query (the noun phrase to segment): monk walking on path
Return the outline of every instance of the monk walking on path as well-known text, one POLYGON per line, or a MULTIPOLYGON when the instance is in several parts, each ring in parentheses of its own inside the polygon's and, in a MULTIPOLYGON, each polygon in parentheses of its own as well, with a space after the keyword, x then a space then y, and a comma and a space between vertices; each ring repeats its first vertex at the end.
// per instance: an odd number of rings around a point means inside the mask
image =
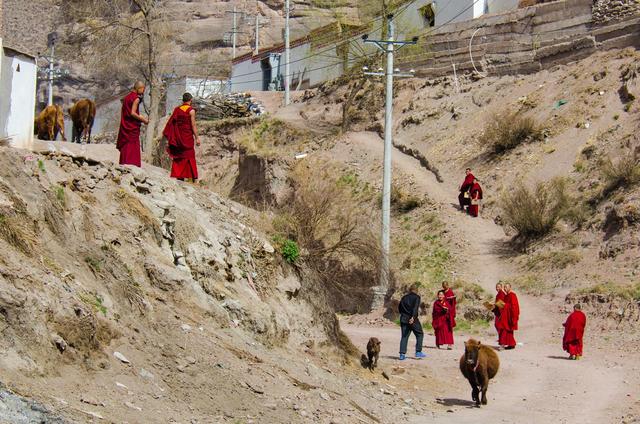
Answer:
POLYGON ((442 345, 448 345, 448 349, 451 350, 454 343, 453 334, 453 328, 455 325, 455 321, 452 315, 452 308, 445 298, 445 290, 439 290, 437 296, 437 300, 433 303, 432 318, 432 326, 434 330, 436 347, 438 348, 442 345))
POLYGON ((568 317, 564 324, 563 349, 570 354, 569 359, 575 360, 576 359, 580 359, 583 353, 583 337, 586 324, 586 316, 581 310, 581 305, 579 304, 574 305, 574 310, 568 317))
POLYGON ((200 146, 201 143, 197 134, 196 121, 196 111, 191 106, 193 96, 189 93, 184 93, 182 98, 183 104, 175 108, 172 115, 166 125, 163 134, 168 140, 167 152, 173 161, 170 176, 181 180, 187 179, 197 180, 198 175, 194 145, 200 146))
POLYGON ((501 314, 505 304, 504 301, 506 294, 503 289, 503 283, 496 283, 496 295, 492 312, 494 313, 495 317, 494 325, 499 335, 502 327, 501 318, 501 314))
POLYGON ((417 293, 418 285, 414 284, 409 288, 409 292, 401 300, 398 308, 400 315, 401 337, 399 360, 405 360, 409 336, 413 332, 416 338, 416 344, 415 357, 419 359, 427 357, 422 351, 424 333, 418 317, 421 299, 417 293))
POLYGON ((145 91, 145 84, 141 81, 137 81, 133 89, 123 100, 121 115, 121 121, 116 146, 120 153, 119 165, 128 165, 141 166, 140 129, 142 124, 148 124, 149 122, 147 118, 139 114, 139 108, 142 97, 145 91))
POLYGON ((505 305, 504 306, 500 313, 499 344, 506 349, 514 349, 516 345, 516 341, 513 333, 518 329, 518 324, 520 312, 518 299, 516 295, 512 290, 511 284, 507 283, 504 286, 505 295, 504 300, 505 305))

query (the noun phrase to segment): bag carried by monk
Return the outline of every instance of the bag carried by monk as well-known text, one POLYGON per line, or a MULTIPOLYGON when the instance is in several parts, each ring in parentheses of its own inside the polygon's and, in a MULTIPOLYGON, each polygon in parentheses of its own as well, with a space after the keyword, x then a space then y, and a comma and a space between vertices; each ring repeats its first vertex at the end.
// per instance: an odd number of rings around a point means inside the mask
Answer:
POLYGON ((505 305, 505 302, 501 300, 497 300, 495 306, 496 306, 500 309, 503 309, 505 305))

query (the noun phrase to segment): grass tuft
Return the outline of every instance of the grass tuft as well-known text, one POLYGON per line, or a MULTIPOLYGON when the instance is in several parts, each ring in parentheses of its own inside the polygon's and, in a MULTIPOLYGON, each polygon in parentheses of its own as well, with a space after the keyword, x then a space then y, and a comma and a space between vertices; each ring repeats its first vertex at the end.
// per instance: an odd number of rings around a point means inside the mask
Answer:
POLYGON ((512 149, 523 143, 541 141, 544 137, 544 129, 533 117, 524 115, 517 112, 508 112, 500 114, 496 114, 488 121, 480 138, 480 143, 488 147, 493 154, 500 154, 512 149))

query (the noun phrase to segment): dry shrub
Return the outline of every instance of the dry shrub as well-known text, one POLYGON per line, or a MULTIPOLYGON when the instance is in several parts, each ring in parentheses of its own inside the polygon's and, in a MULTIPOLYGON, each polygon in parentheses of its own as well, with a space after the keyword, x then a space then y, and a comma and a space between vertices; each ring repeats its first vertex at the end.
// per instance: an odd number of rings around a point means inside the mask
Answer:
POLYGON ((542 140, 544 136, 544 130, 533 117, 522 114, 518 112, 505 112, 505 113, 493 115, 486 124, 483 132, 480 138, 480 143, 488 147, 494 154, 499 154, 512 149, 521 144, 529 142, 533 142, 542 140))
POLYGON ((298 243, 303 248, 308 259, 336 259, 351 255, 365 259, 374 259, 378 253, 369 258, 371 250, 377 251, 377 240, 370 232, 371 213, 366 211, 369 205, 359 203, 351 191, 341 186, 335 178, 336 174, 326 164, 309 162, 300 164, 291 171, 290 178, 293 188, 289 201, 285 202, 280 215, 280 220, 275 223, 276 229, 298 243))
POLYGON ((603 189, 603 197, 607 197, 611 193, 620 188, 627 188, 636 184, 640 183, 640 155, 637 150, 634 152, 628 152, 615 162, 609 156, 600 162, 600 172, 605 182, 605 186, 603 189))
POLYGON ((43 207, 44 220, 51 232, 57 236, 64 234, 67 227, 65 219, 65 211, 66 199, 63 188, 60 192, 58 188, 52 188, 52 190, 46 193, 46 200, 43 207))
POLYGON ((37 242, 37 230, 36 223, 28 214, 26 205, 24 201, 15 195, 13 191, 3 183, 0 189, 12 203, 13 207, 11 208, 0 209, 0 238, 4 239, 7 243, 23 253, 28 255, 32 254, 33 249, 37 242))
POLYGON ((516 238, 523 242, 545 236, 553 230, 557 222, 563 217, 570 206, 571 200, 567 192, 567 183, 565 179, 557 178, 547 182, 538 182, 532 190, 521 183, 516 185, 512 190, 503 194, 501 201, 501 205, 503 212, 502 216, 506 224, 517 232, 516 238))
POLYGON ((121 188, 116 192, 114 196, 124 211, 137 218, 142 224, 144 229, 153 233, 159 243, 162 239, 162 233, 157 218, 152 213, 136 196, 121 188))
POLYGON ((75 315, 57 318, 54 325, 56 332, 73 348, 82 354, 86 357, 95 352, 101 352, 104 346, 108 345, 113 338, 119 336, 117 332, 109 326, 108 322, 97 317, 94 310, 88 310, 78 305, 75 308, 75 315))
POLYGON ((255 154, 266 157, 273 156, 276 150, 283 147, 295 145, 295 149, 300 149, 300 146, 310 141, 312 136, 310 132, 296 128, 279 119, 262 119, 259 124, 241 138, 240 144, 247 153, 255 154))
MULTIPOLYGON (((339 294, 353 293, 355 288, 367 291, 366 288, 378 285, 381 253, 377 237, 370 231, 374 210, 370 201, 364 201, 348 187, 338 183, 335 176, 340 174, 326 163, 310 161, 298 164, 291 172, 290 181, 293 188, 289 199, 285 202, 274 222, 274 229, 282 236, 296 242, 301 249, 301 260, 320 275, 323 283, 328 284, 339 294)), ((362 303, 367 303, 372 299, 362 299, 362 303)), ((351 307, 357 307, 355 299, 351 307)))
POLYGON ((406 192, 394 184, 393 183, 391 190, 391 205, 394 210, 399 213, 406 213, 411 211, 421 206, 423 202, 423 200, 417 197, 406 192))

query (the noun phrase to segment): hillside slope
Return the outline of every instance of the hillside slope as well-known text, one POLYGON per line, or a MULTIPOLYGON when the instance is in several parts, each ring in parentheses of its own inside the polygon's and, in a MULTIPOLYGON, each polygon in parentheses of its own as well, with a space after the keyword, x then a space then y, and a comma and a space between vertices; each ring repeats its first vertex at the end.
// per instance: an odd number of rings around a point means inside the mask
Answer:
POLYGON ((111 161, 116 153, 111 146, 92 146, 84 153, 78 145, 61 144, 53 154, 46 143, 41 154, 2 148, 0 186, 0 323, 1 327, 0 380, 7 389, 42 404, 27 403, 3 391, 0 422, 19 422, 39 418, 51 423, 57 415, 65 422, 132 422, 324 422, 349 423, 377 415, 382 422, 397 421, 402 415, 401 398, 388 398, 368 380, 383 378, 353 366, 354 360, 337 347, 342 340, 333 314, 324 299, 323 289, 304 276, 304 271, 285 265, 264 236, 250 227, 253 213, 202 188, 168 179, 163 170, 150 167, 140 170, 114 166, 111 161), (371 404, 370 398, 386 401, 371 404))

